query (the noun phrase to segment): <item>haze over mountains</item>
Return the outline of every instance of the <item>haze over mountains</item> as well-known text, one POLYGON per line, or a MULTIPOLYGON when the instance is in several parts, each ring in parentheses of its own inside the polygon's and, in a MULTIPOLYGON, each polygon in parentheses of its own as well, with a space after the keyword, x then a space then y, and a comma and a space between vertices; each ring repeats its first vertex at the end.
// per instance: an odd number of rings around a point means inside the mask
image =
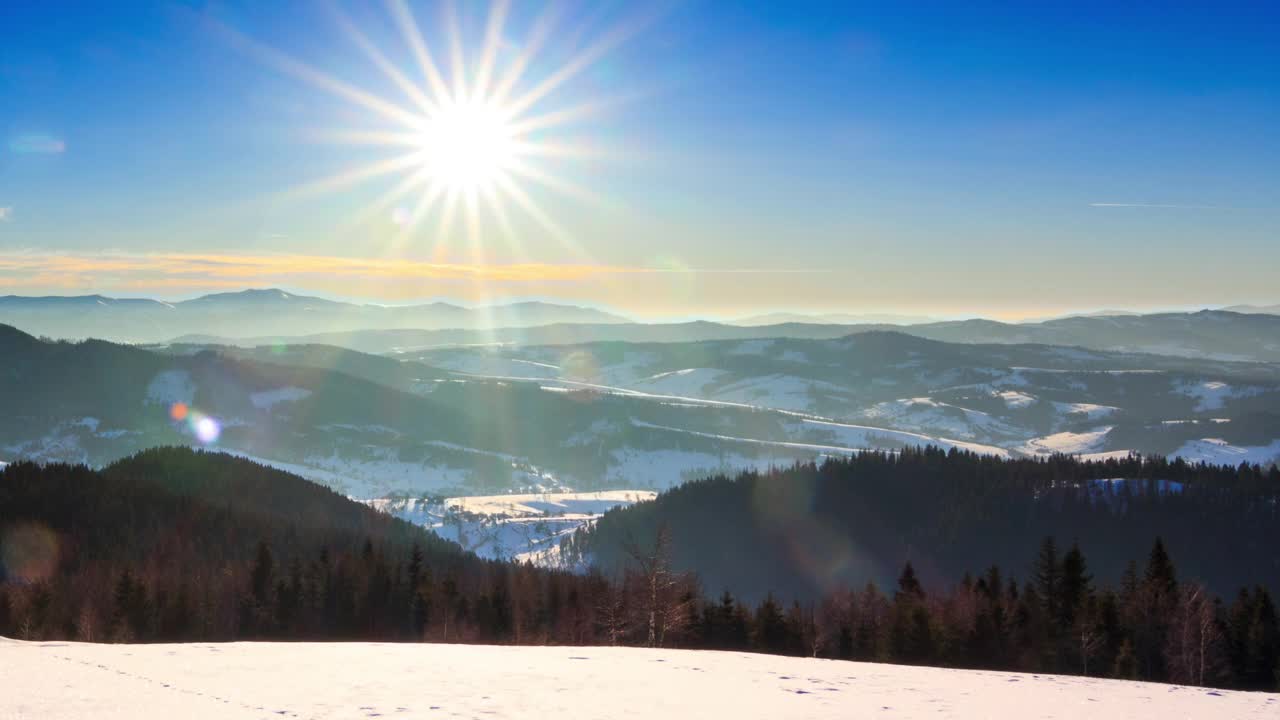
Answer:
POLYGON ((825 314, 772 313, 723 322, 638 323, 626 317, 592 308, 542 302, 523 302, 470 308, 444 302, 399 306, 349 303, 290 293, 276 288, 214 294, 174 303, 150 299, 119 299, 97 295, 58 297, 0 296, 0 321, 37 336, 74 339, 95 338, 134 343, 191 342, 253 346, 267 344, 330 344, 376 353, 452 344, 509 343, 526 345, 569 344, 602 341, 649 342, 683 342, 771 337, 796 338, 834 338, 865 331, 894 330, 939 341, 966 343, 1036 343, 1125 352, 1139 352, 1244 361, 1280 362, 1280 306, 1244 306, 1195 312, 1140 314, 1115 310, 1014 324, 983 319, 940 321, 908 315, 831 313, 825 314))
POLYGON ((236 337, 270 334, 298 334, 363 329, 490 327, 520 327, 568 322, 612 323, 626 322, 626 318, 594 309, 538 302, 527 302, 469 308, 444 302, 399 306, 349 303, 295 294, 276 289, 259 289, 214 294, 174 303, 150 299, 120 299, 96 295, 61 297, 0 296, 0 323, 10 324, 37 335, 64 338, 101 338, 129 342, 160 342, 189 333, 225 334, 236 337))

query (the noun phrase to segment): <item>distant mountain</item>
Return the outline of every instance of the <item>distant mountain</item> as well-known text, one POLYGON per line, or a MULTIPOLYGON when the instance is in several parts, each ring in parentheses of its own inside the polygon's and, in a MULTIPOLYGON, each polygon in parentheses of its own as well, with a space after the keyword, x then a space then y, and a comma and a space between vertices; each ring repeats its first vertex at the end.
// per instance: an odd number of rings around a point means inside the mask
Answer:
POLYGON ((450 346, 507 344, 518 345, 568 345, 595 342, 688 342, 767 338, 806 339, 833 339, 864 332, 894 331, 949 343, 982 344, 1037 344, 1077 347, 1098 351, 1155 354, 1217 360, 1251 362, 1280 362, 1280 315, 1248 314, 1209 310, 1197 312, 1142 315, 1077 316, 1032 323, 1006 323, 985 319, 939 322, 908 326, 789 323, 746 327, 705 321, 663 324, 614 323, 606 324, 582 323, 527 327, 498 327, 492 330, 364 330, 299 336, 292 334, 235 338, 206 335, 183 335, 174 342, 247 345, 290 344, 330 344, 373 353, 402 353, 450 346))
POLYGON ((1165 313, 1131 316, 1071 317, 1026 324, 1009 324, 986 320, 970 320, 906 327, 905 332, 947 342, 991 343, 1036 343, 1081 347, 1098 350, 1153 353, 1225 360, 1280 362, 1280 316, 1244 314, 1224 311, 1205 310, 1191 313, 1165 313))
POLYGON ((1239 305, 1223 308, 1224 311, 1234 312, 1246 314, 1263 314, 1280 315, 1280 304, 1261 306, 1253 305, 1239 305))
POLYGON ((793 323, 837 325, 861 325, 870 324, 893 325, 907 325, 922 324, 936 321, 934 318, 896 314, 883 314, 869 313, 865 314, 837 313, 806 314, 779 312, 752 316, 730 321, 726 324, 748 327, 793 323))
POLYGON ((566 345, 596 342, 647 342, 672 343, 781 337, 815 339, 835 339, 854 332, 877 329, 898 329, 891 326, 816 325, 800 323, 754 327, 743 327, 705 321, 653 324, 625 323, 594 324, 590 323, 555 324, 533 327, 502 327, 490 330, 459 329, 439 330, 388 329, 322 333, 310 335, 275 335, 237 338, 211 335, 189 334, 174 338, 171 342, 177 344, 203 344, 236 345, 245 347, 304 344, 334 345, 369 353, 399 354, 442 347, 486 345, 566 345))
POLYGON ((0 296, 0 321, 36 335, 75 339, 93 337, 130 342, 159 342, 182 334, 199 333, 243 337, 278 333, 299 334, 381 328, 413 328, 417 329, 523 327, 562 323, 608 323, 627 322, 626 318, 590 308, 537 302, 526 302, 470 308, 440 302, 405 306, 355 304, 293 294, 277 289, 259 289, 215 294, 175 303, 144 299, 118 299, 98 295, 67 297, 0 296))

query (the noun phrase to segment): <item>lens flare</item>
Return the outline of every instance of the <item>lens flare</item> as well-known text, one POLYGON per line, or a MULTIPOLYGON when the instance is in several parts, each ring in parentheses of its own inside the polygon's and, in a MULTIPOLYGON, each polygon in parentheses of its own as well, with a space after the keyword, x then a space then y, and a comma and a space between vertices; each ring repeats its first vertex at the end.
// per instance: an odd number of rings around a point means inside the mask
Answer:
POLYGON ((193 430, 198 440, 202 443, 207 444, 211 444, 217 441, 221 432, 221 427, 217 420, 208 416, 200 416, 193 424, 193 430))
POLYGON ((41 581, 52 576, 57 568, 59 553, 59 543, 57 534, 43 525, 34 523, 26 523, 10 528, 0 538, 0 566, 9 577, 19 582, 32 583, 41 581))
POLYGON ((176 422, 180 422, 186 419, 189 412, 189 408, 185 403, 179 402, 175 402, 170 407, 169 414, 171 419, 176 422))

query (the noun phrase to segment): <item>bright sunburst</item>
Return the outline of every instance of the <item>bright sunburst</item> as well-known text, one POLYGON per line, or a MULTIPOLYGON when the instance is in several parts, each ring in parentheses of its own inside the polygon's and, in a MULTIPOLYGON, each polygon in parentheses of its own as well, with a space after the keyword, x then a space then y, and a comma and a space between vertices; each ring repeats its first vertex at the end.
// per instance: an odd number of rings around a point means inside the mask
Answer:
POLYGON ((383 159, 310 183, 294 192, 333 192, 388 175, 400 180, 352 219, 352 226, 376 217, 392 217, 405 238, 430 216, 437 220, 437 255, 445 255, 453 224, 459 216, 465 223, 473 255, 480 255, 480 216, 497 224, 509 245, 518 250, 508 211, 519 211, 576 251, 566 234, 526 189, 530 183, 579 198, 594 198, 593 194, 556 174, 549 166, 559 159, 596 153, 571 142, 542 140, 547 131, 581 121, 607 104, 599 101, 550 108, 553 94, 625 38, 635 27, 619 26, 539 78, 530 78, 531 61, 553 40, 558 19, 551 13, 544 14, 533 25, 518 54, 498 61, 509 7, 505 0, 498 0, 489 7, 482 46, 468 59, 452 4, 446 6, 446 26, 450 31, 446 65, 438 62, 404 0, 389 0, 388 7, 401 37, 416 62, 401 68, 340 11, 334 13, 343 30, 404 97, 399 101, 381 97, 237 35, 237 41, 273 65, 367 111, 383 127, 323 133, 327 139, 345 143, 387 147, 391 151, 383 159))
POLYGON ((484 101, 450 101, 428 118, 421 133, 422 161, 432 181, 456 193, 486 190, 509 172, 517 155, 515 130, 502 110, 484 101))

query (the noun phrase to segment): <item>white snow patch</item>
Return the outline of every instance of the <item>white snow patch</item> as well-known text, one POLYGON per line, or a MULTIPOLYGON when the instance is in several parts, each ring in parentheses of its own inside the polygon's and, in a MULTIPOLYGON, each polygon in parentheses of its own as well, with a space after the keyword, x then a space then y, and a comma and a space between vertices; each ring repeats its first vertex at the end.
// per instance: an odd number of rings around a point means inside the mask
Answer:
POLYGON ((169 405, 177 403, 191 404, 193 399, 196 388, 189 372, 184 370, 169 370, 158 373, 147 386, 144 404, 152 404, 169 405))
POLYGON ((291 386, 287 386, 267 391, 255 392, 250 395, 251 402, 255 408, 267 410, 282 402, 295 402, 311 396, 312 392, 307 389, 291 386))
POLYGON ((772 347, 778 341, 775 339, 754 339, 740 342, 727 352, 731 355, 761 355, 766 350, 772 347))
POLYGON ((628 447, 611 451, 606 481, 612 485, 664 489, 673 487, 685 481, 717 473, 732 474, 744 469, 766 470, 771 466, 791 465, 793 455, 789 454, 784 458, 768 456, 752 457, 734 453, 716 453, 679 450, 645 450, 628 447))
MULTIPOLYGON (((1015 409, 1021 409, 1029 407, 1037 403, 1039 399, 1034 396, 1026 393, 1012 390, 1005 390, 1003 391, 993 391, 993 394, 1003 400, 1008 408, 1015 409)), ((1013 383, 1016 384, 1026 384, 1024 383, 1013 383)))
POLYGON ((930 445, 946 449, 960 449, 984 455, 992 455, 1006 458, 1011 456, 1010 450, 999 447, 891 429, 804 418, 802 422, 807 427, 831 433, 840 444, 848 447, 866 449, 895 449, 895 446, 925 446, 930 445))
POLYGON ((654 393, 670 395, 684 395, 702 397, 707 394, 707 387, 726 374, 723 370, 707 368, 690 368, 658 374, 635 382, 627 387, 654 393))
POLYGON ((416 499, 379 499, 366 501, 372 506, 406 520, 421 525, 485 558, 534 562, 539 565, 563 567, 558 542, 581 528, 594 524, 600 515, 613 508, 653 499, 656 492, 639 490, 615 490, 584 493, 550 493, 452 497, 441 502, 416 499))
POLYGON ((1280 440, 1275 440, 1267 445, 1259 446, 1242 446, 1234 445, 1221 438, 1205 438, 1188 442, 1170 455, 1181 457, 1189 462, 1203 462, 1213 464, 1236 465, 1243 463, 1257 464, 1266 466, 1280 462, 1280 440))
POLYGON ((1069 454, 1078 454, 1097 453, 1104 444, 1113 426, 1107 426, 1091 431, 1077 433, 1073 432, 1062 432, 1028 440, 1019 449, 1023 452, 1030 455, 1069 454))
POLYGON ((1080 402, 1074 403, 1056 402, 1052 403, 1057 412, 1068 415, 1083 415, 1087 420, 1091 421, 1107 417, 1119 411, 1119 407, 1080 402))
POLYGON ((870 420, 890 424, 897 428, 920 432, 941 433, 966 439, 974 439, 978 433, 1008 433, 1014 431, 1000 420, 987 413, 934 400, 928 397, 917 397, 881 402, 863 411, 863 416, 870 420))
POLYGON ((1253 387, 1236 388, 1224 382, 1218 381, 1188 382, 1180 381, 1174 383, 1174 392, 1185 395, 1197 400, 1194 410, 1198 412, 1222 409, 1227 400, 1251 396, 1259 394, 1261 389, 1253 387))

